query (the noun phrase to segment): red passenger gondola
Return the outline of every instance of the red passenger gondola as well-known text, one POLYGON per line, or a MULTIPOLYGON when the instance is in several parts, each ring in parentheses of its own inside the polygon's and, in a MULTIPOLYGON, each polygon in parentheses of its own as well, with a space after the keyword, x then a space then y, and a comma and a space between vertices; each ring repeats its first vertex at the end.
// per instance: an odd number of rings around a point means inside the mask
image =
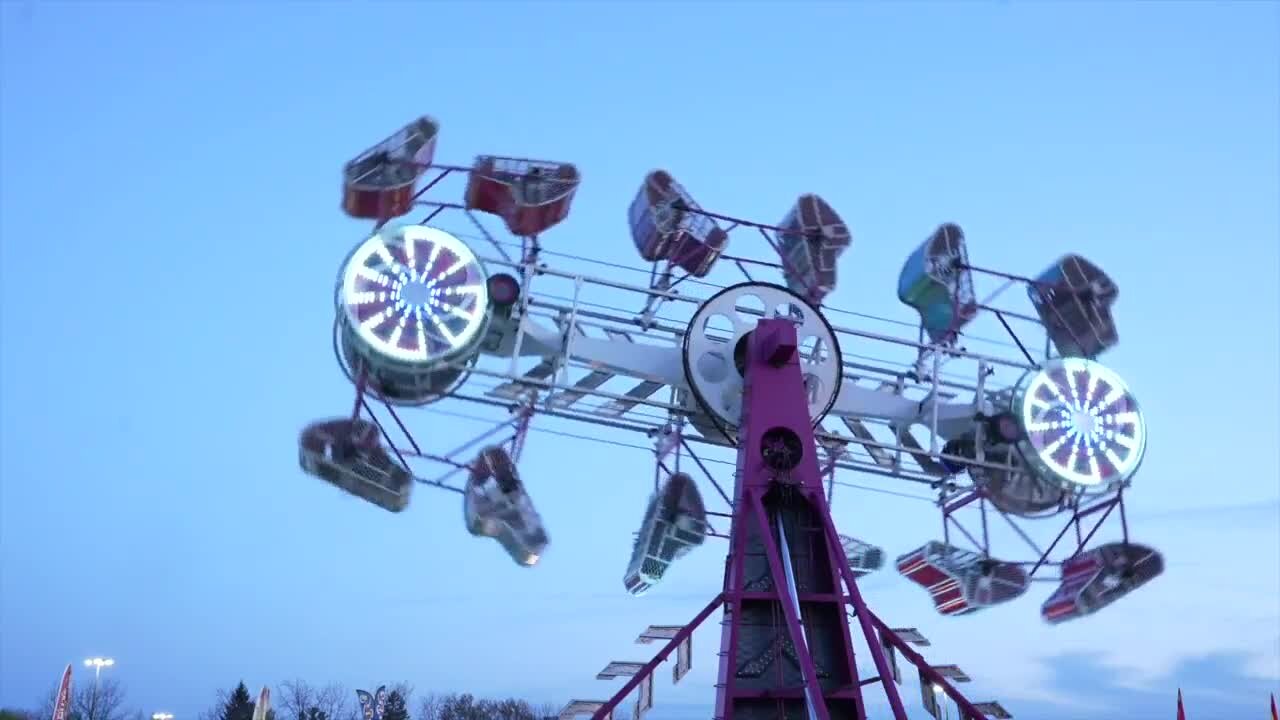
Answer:
POLYGON ((519 236, 532 236, 544 232, 566 218, 580 180, 579 172, 573 164, 505 157, 478 156, 474 162, 466 190, 465 200, 467 208, 495 215, 503 219, 510 232, 519 236))
POLYGON ((900 573, 928 590, 938 611, 945 615, 965 614, 1015 599, 1026 591, 1030 583, 1029 577, 1019 565, 996 560, 937 541, 930 541, 920 548, 898 558, 896 567, 900 573))
POLYGON ((848 227, 832 207, 817 194, 802 194, 789 212, 779 224, 778 243, 784 266, 784 276, 790 289, 817 304, 837 286, 837 258, 852 243, 852 236, 848 227))
POLYGON ((629 210, 629 222, 633 241, 642 258, 649 261, 666 260, 693 276, 702 277, 708 273, 727 245, 728 233, 719 227, 713 218, 700 212, 700 207, 683 187, 664 170, 655 170, 646 177, 629 210))
POLYGON ((400 466, 380 444, 378 428, 371 422, 361 419, 340 418, 310 424, 303 431, 299 440, 300 466, 308 473, 392 512, 399 512, 407 506, 412 488, 413 477, 408 470, 400 466))
POLYGON ((1159 552, 1151 548, 1133 543, 1116 542, 1106 544, 1074 556, 1063 563, 1061 584, 1042 606, 1041 613, 1043 619, 1052 624, 1056 624, 1094 613, 1152 580, 1163 572, 1163 559, 1159 552))
POLYGON ((1118 287, 1102 269, 1078 255, 1071 254, 1063 257, 1039 276, 1034 284, 1028 285, 1028 294, 1056 349, 1064 357, 1095 358, 1118 342, 1118 332, 1110 309, 1118 295, 1118 287))
POLYGON ((439 128, 438 124, 434 119, 424 116, 412 122, 390 137, 362 153, 344 166, 343 210, 350 216, 361 219, 386 220, 404 215, 412 208, 417 179, 432 162, 439 128))

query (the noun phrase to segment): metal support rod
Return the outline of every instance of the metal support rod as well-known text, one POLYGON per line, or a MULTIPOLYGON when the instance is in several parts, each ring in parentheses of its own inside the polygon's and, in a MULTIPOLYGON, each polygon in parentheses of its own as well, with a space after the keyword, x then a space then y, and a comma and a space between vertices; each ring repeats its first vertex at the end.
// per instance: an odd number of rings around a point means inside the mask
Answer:
POLYGON ((391 437, 382 423, 373 412, 366 399, 362 398, 360 402, 361 406, 379 431, 383 439, 387 445, 392 451, 400 462, 401 466, 407 470, 409 466, 403 454, 394 444, 391 437))
POLYGON ((1011 337, 1030 365, 1034 366, 1036 363, 1033 357, 1004 317, 1003 313, 995 310, 994 314, 1005 330, 1007 334, 1011 337))
POLYGON ((352 411, 351 419, 353 423, 359 418, 360 412, 364 402, 364 398, 367 386, 367 370, 362 362, 357 372, 356 383, 355 382, 356 390, 354 404, 352 411))
POLYGON ((525 440, 527 436, 531 420, 534 413, 533 407, 536 400, 536 391, 529 403, 521 408, 515 422, 515 433, 511 441, 511 451, 510 455, 513 461, 518 461, 522 453, 525 440))
POLYGON ((1040 548, 1020 526, 1016 524, 1012 518, 1007 514, 997 508, 996 512, 1037 555, 1042 557, 1046 555, 1040 548))
POLYGON ((556 359, 560 365, 559 372, 562 384, 568 384, 569 359, 573 357, 573 352, 575 340, 578 333, 577 328, 580 295, 583 285, 583 279, 575 277, 573 294, 570 307, 571 307, 567 326, 564 331, 564 355, 556 359))
MULTIPOLYGON (((943 538, 944 544, 950 545, 950 513, 944 508, 941 517, 942 522, 943 538)), ((944 489, 939 489, 940 499, 945 496, 946 490, 944 489)))
POLYGON ((979 509, 981 518, 982 534, 983 541, 982 548, 983 554, 990 557, 990 541, 985 498, 980 497, 979 502, 979 509))
POLYGON ((1124 488, 1122 486, 1117 492, 1117 501, 1119 505, 1122 534, 1122 540, 1126 546, 1129 542, 1129 535, 1123 493, 1124 488))
POLYGON ((452 458, 484 441, 501 431, 508 428, 513 424, 513 420, 509 419, 503 421, 486 431, 480 434, 449 452, 445 454, 445 457, 452 458))
POLYGON ((694 631, 703 622, 718 608, 723 605, 724 593, 720 593, 689 622, 679 630, 663 648, 637 673, 630 678, 612 697, 593 713, 591 720, 603 720, 649 675, 682 643, 691 636, 694 631))
POLYGON ((537 261, 536 256, 523 258, 521 264, 521 291, 516 313, 517 331, 514 341, 509 374, 515 377, 518 373, 518 361, 526 330, 525 324, 531 299, 530 287, 535 273, 537 261))
POLYGON ((939 353, 935 352, 932 358, 932 370, 930 380, 930 386, 929 398, 931 405, 930 428, 930 456, 936 461, 940 450, 938 439, 939 403, 940 402, 938 382, 938 376, 941 362, 939 353))
POLYGON ((955 526, 975 548, 986 552, 985 547, 980 543, 975 538, 955 517, 948 515, 946 518, 947 522, 955 524, 955 526))
MULTIPOLYGON (((841 627, 842 640, 845 644, 846 652, 845 659, 851 671, 851 681, 856 703, 855 720, 867 720, 862 684, 858 681, 859 673, 852 633, 848 621, 848 606, 852 604, 852 599, 849 593, 841 589, 844 578, 839 568, 841 564, 849 564, 842 544, 833 545, 825 541, 828 554, 829 569, 833 572, 832 580, 835 593, 842 598, 840 614, 846 618, 841 627)), ((830 508, 829 504, 825 507, 830 508)))
MULTIPOLYGON (((744 501, 747 505, 747 510, 752 514, 761 534, 761 541, 773 581, 773 589, 778 595, 778 600, 798 659, 810 706, 810 716, 822 720, 830 720, 829 712, 823 699, 822 688, 818 681, 814 664, 799 616, 798 601, 784 595, 787 591, 786 574, 766 511, 755 488, 747 488, 745 494, 744 501)), ((736 527, 732 532, 745 534, 747 527, 736 527)))
MULTIPOLYGON (((913 649, 879 618, 868 611, 870 621, 882 637, 891 645, 928 680, 933 684, 939 686, 957 705, 963 716, 960 720, 986 720, 986 715, 979 710, 960 693, 958 689, 936 670, 917 652, 913 649)), ((880 670, 881 677, 893 677, 888 672, 880 670)), ((908 720, 904 712, 896 720, 908 720)), ((881 685, 887 688, 895 684, 887 682, 881 685)), ((873 640, 874 636, 870 636, 869 643, 873 640)))
MULTIPOLYGON (((974 416, 977 417, 980 413, 984 413, 986 409, 985 380, 990 371, 987 364, 984 360, 978 360, 978 374, 974 399, 974 416)), ((985 432, 984 423, 975 423, 975 459, 979 462, 986 461, 985 450, 985 432)))
MULTIPOLYGON (((861 629, 876 668, 877 674, 881 677, 892 677, 892 671, 882 648, 876 637, 871 614, 861 594, 847 559, 843 553, 839 553, 837 559, 837 568, 844 581, 854 608, 855 617, 861 629)), ((829 544, 833 547, 841 547, 839 537, 831 517, 830 509, 819 493, 809 499, 816 505, 829 544)), ((896 685, 890 682, 882 685, 894 716, 895 720, 909 720, 896 685)))
POLYGON ((1117 505, 1113 504, 1105 511, 1087 534, 1079 542, 1073 556, 1080 553, 1100 528, 1117 505))
POLYGON ((717 492, 729 507, 733 507, 733 502, 702 461, 689 445, 687 440, 682 435, 680 442, 689 454, 689 456, 710 481, 717 492))
POLYGON ((1050 554, 1078 519, 1108 508, 1116 503, 1116 499, 1112 498, 1090 507, 1082 511, 1078 510, 1073 514, 1073 518, 1069 520, 1044 552, 1028 574, 1033 575, 1043 565, 1047 562, 1050 554))
POLYGON ((386 410, 415 452, 419 455, 423 454, 422 450, 390 403, 384 400, 382 403, 386 410))
POLYGON ((981 498, 983 493, 979 490, 974 490, 964 494, 962 498, 951 503, 943 506, 944 515, 950 515, 962 508, 981 498))

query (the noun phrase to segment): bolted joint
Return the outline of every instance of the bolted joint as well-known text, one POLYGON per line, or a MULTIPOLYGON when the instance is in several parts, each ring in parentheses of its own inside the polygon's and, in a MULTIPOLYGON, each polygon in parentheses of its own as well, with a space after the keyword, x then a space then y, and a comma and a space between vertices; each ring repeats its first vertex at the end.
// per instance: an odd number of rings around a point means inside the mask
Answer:
POLYGON ((797 340, 794 328, 784 321, 762 321, 755 334, 757 338, 756 345, 758 356, 762 361, 775 368, 783 366, 793 361, 796 356, 797 346, 797 340))

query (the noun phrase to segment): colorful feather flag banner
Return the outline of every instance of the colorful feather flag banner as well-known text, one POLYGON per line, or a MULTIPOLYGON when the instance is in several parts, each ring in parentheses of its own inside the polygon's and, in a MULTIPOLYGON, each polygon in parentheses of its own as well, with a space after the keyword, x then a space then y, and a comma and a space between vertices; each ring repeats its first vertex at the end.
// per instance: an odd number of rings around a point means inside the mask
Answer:
POLYGON ((1274 693, 1270 698, 1270 702, 1271 720, 1280 720, 1280 713, 1277 712, 1277 706, 1274 693))
POLYGON ((1184 709, 1182 695, 1180 688, 1179 688, 1177 696, 1177 720, 1187 720, 1184 709))
POLYGON ((71 702, 72 665, 68 664, 65 669, 60 682, 56 696, 53 713, 52 720, 67 720, 71 702))
POLYGON ((385 712, 387 697, 386 685, 381 685, 376 691, 374 697, 374 720, 382 720, 385 712))
POLYGON ((373 720, 374 716, 374 706, 373 697, 369 692, 362 690, 356 690, 360 706, 363 720, 373 720))

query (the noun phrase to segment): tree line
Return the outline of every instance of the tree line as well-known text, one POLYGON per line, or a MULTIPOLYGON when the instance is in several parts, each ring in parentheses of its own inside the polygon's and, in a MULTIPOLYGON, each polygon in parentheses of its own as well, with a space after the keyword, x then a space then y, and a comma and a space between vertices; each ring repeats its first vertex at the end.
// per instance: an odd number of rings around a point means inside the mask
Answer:
MULTIPOLYGON (((543 720, 557 715, 558 708, 549 704, 535 705, 520 698, 481 698, 468 693, 428 693, 415 700, 413 687, 406 682, 389 684, 383 720, 543 720)), ((273 690, 267 720, 363 720, 354 692, 339 684, 313 685, 301 680, 285 681, 273 690)), ((128 704, 124 686, 118 680, 107 678, 96 684, 84 684, 74 690, 67 720, 151 720, 149 714, 128 704)), ((242 680, 232 688, 217 691, 209 707, 194 720, 253 720, 256 695, 242 680)), ((0 720, 51 720, 56 698, 56 686, 32 710, 0 709, 0 720)))

